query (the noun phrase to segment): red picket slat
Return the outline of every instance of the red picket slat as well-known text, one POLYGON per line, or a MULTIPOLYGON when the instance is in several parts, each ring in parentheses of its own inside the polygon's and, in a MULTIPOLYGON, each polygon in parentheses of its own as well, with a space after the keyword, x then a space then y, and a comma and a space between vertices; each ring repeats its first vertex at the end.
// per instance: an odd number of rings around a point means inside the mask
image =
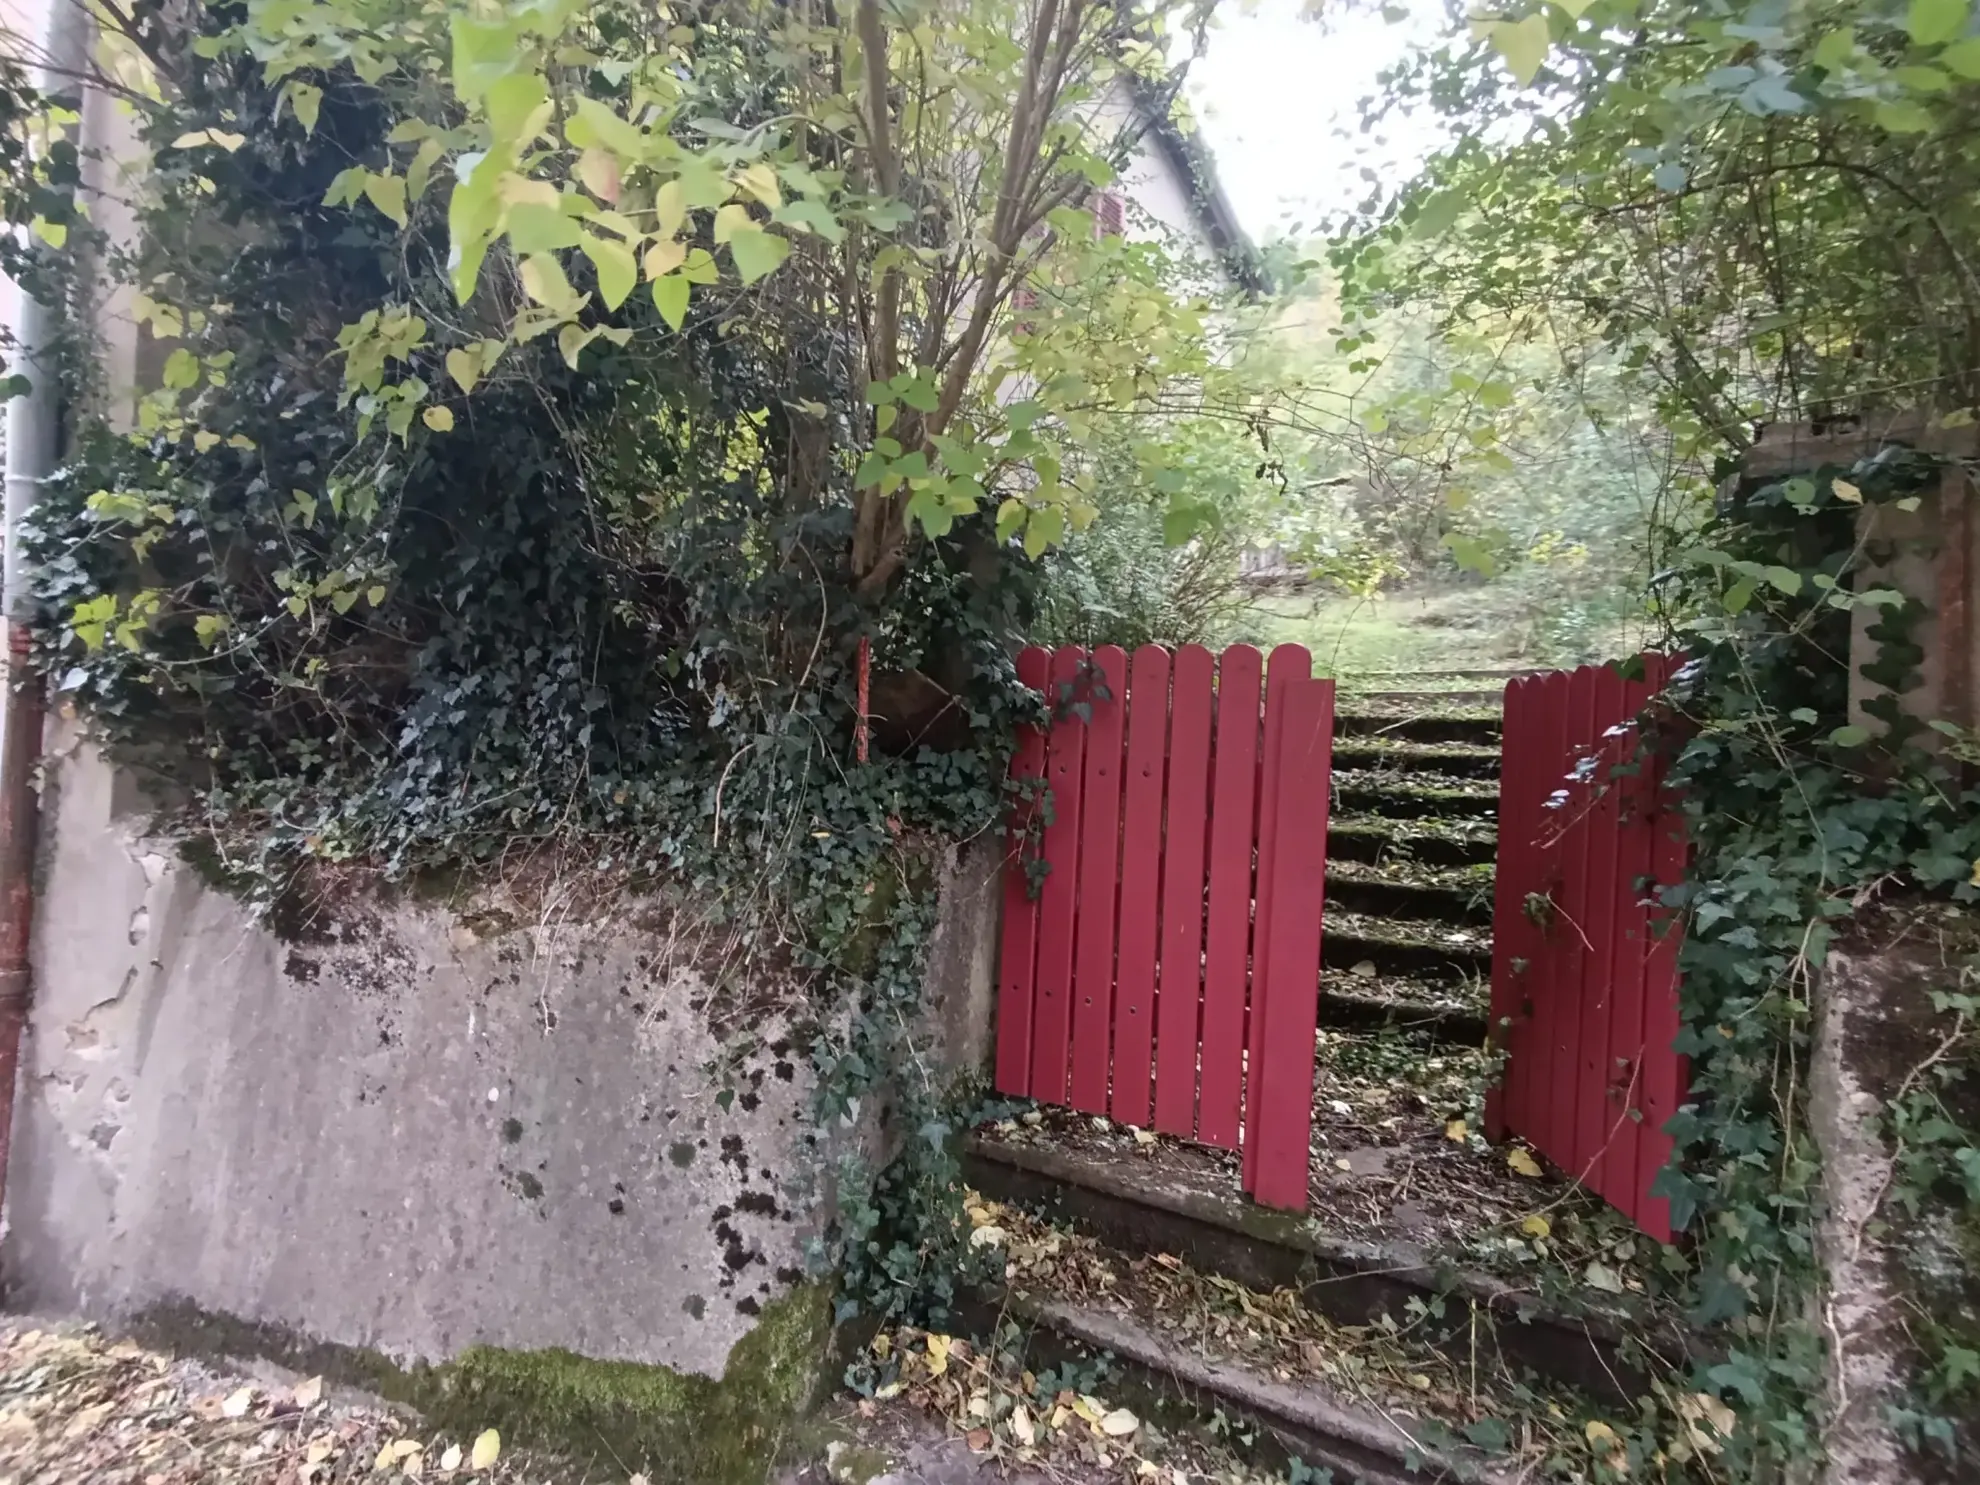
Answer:
MULTIPOLYGON (((1563 814, 1551 802, 1565 770, 1568 672, 1555 672, 1542 679, 1534 757, 1531 765, 1529 862, 1531 875, 1520 895, 1520 912, 1530 914, 1537 899, 1552 899, 1559 888, 1563 814)), ((1522 978, 1526 1012, 1524 1056, 1517 1071, 1524 1110, 1523 1123, 1515 1130, 1538 1146, 1550 1141, 1552 1084, 1544 1074, 1551 1052, 1559 954, 1557 931, 1551 922, 1536 922, 1529 941, 1533 950, 1522 978)))
POLYGON ((1309 652, 1297 643, 1275 646, 1267 662, 1257 815, 1257 873, 1253 929, 1253 978, 1246 1020, 1246 1043, 1242 1180, 1247 1190, 1254 1188, 1259 1145, 1247 1132, 1258 1128, 1258 1071, 1261 1066, 1266 1022, 1260 1007, 1261 967, 1274 903, 1275 845, 1284 814, 1281 804, 1283 729, 1282 716, 1290 689, 1312 678, 1312 662, 1309 652))
MULTIPOLYGON (((1646 978, 1644 1152, 1639 1190, 1644 1193, 1634 1214, 1645 1231, 1667 1243, 1672 1238, 1668 1198, 1647 1195, 1652 1178, 1670 1161, 1674 1145, 1664 1126, 1675 1113, 1688 1081, 1688 1062, 1675 1051, 1675 1042, 1681 1028, 1677 968, 1680 935, 1672 914, 1659 905, 1653 915, 1656 927, 1646 978)), ((1649 895, 1655 900, 1656 888, 1676 885, 1684 876, 1689 850, 1682 816, 1664 790, 1661 771, 1654 780, 1656 812, 1651 816, 1653 887, 1649 895)), ((1669 657, 1660 657, 1659 678, 1667 676, 1673 665, 1669 657)))
POLYGON ((1612 1137, 1619 1137, 1619 1109, 1609 1090, 1612 1065, 1610 1002, 1617 922, 1618 816, 1614 766, 1626 739, 1607 735, 1623 718, 1624 685, 1619 671, 1607 665, 1594 668, 1591 745, 1595 750, 1594 770, 1586 786, 1590 794, 1585 818, 1586 858, 1583 932, 1586 936, 1578 994, 1579 1056, 1577 1067, 1562 1071, 1577 1084, 1576 1174, 1598 1192, 1604 1181, 1612 1137))
POLYGON ((1077 647, 1063 647, 1053 655, 1048 695, 1057 716, 1047 743, 1047 776, 1051 793, 1051 820, 1045 829, 1042 855, 1049 868, 1039 902, 1038 967, 1035 980, 1031 1096, 1044 1101, 1064 1102, 1067 1095, 1073 965, 1079 873, 1081 813, 1080 808, 1086 726, 1065 710, 1060 701, 1077 683, 1085 652, 1077 647))
POLYGON ((1126 655, 1120 647, 1109 645, 1094 650, 1092 660, 1107 695, 1093 697, 1085 753, 1080 851, 1081 873, 1073 993, 1071 1104, 1082 1111, 1099 1114, 1107 1112, 1111 1058, 1116 917, 1121 863, 1119 842, 1127 677, 1126 655))
POLYGON ((1163 832, 1163 800, 1169 715, 1170 656, 1161 646, 1140 647, 1132 657, 1127 686, 1127 734, 1122 833, 1111 1112, 1115 1119, 1140 1127, 1149 1123, 1159 930, 1158 901, 1163 832))
POLYGON ((1566 797, 1557 811, 1562 865, 1550 930, 1552 942, 1550 1073, 1551 1096, 1545 1154, 1578 1179, 1582 1173, 1576 1109, 1577 1083, 1573 1070, 1579 1066, 1579 992, 1586 951, 1586 874, 1588 847, 1587 812, 1590 794, 1587 784, 1567 778, 1585 754, 1592 726, 1594 691, 1593 667, 1584 667, 1572 672, 1568 683, 1563 759, 1554 788, 1566 797))
POLYGON ((1525 1123, 1525 1108, 1513 1085, 1514 1070, 1525 1065, 1520 1055, 1527 1027, 1522 998, 1532 956, 1531 929, 1520 898, 1530 878, 1532 809, 1527 798, 1543 681, 1518 677, 1507 683, 1502 704, 1502 752, 1497 824, 1498 862, 1494 886, 1493 941, 1495 947, 1489 1006, 1489 1030, 1493 1046, 1502 1051, 1500 1080, 1487 1090, 1484 1133, 1489 1140, 1503 1140, 1509 1123, 1525 1123))
POLYGON ((1189 645, 1178 651, 1173 663, 1166 827, 1163 841, 1161 946, 1157 1006, 1155 1128, 1187 1138, 1195 1133, 1202 990, 1203 930, 1209 814, 1214 658, 1203 646, 1189 645))
MULTIPOLYGON (((998 1091, 1019 1097, 1029 1092, 1038 903, 1031 894, 1024 866, 1027 827, 1038 817, 1039 800, 1020 798, 1013 809, 1010 857, 1005 863, 1003 916, 1000 949, 995 1084, 998 1091)), ((1045 733, 1041 727, 1021 727, 1011 767, 1012 778, 1022 783, 1041 779, 1045 765, 1045 733)), ((1021 684, 1043 693, 1049 679, 1050 655, 1035 645, 1019 652, 1016 669, 1021 684)))
POLYGON ((1225 650, 1219 668, 1211 814, 1210 871, 1202 1027, 1198 1138, 1208 1143, 1236 1149, 1239 1135, 1253 881, 1254 811, 1260 721, 1261 659, 1255 648, 1242 644, 1225 650))
POLYGON ((1267 732, 1278 755, 1266 772, 1277 786, 1267 794, 1267 810, 1278 822, 1270 854, 1271 914, 1268 932, 1262 905, 1255 957, 1254 1020, 1263 1023, 1253 1043, 1246 1134, 1246 1186, 1262 1204, 1302 1211, 1307 1203, 1327 823, 1329 808, 1334 682, 1301 678, 1289 682, 1268 701, 1279 713, 1267 732))
MULTIPOLYGON (((1613 900, 1618 923, 1613 945, 1608 1077, 1617 1132, 1593 1188, 1608 1201, 1627 1212, 1653 1173, 1644 1166, 1645 1152, 1643 1109, 1646 1042, 1644 1033, 1645 979, 1650 948, 1644 882, 1651 870, 1653 834, 1646 815, 1654 797, 1648 761, 1639 755, 1640 737, 1632 727, 1622 746, 1621 761, 1626 771, 1617 788, 1617 878, 1613 900)), ((1647 704, 1652 690, 1648 678, 1626 682, 1621 707, 1625 716, 1635 717, 1647 704)))

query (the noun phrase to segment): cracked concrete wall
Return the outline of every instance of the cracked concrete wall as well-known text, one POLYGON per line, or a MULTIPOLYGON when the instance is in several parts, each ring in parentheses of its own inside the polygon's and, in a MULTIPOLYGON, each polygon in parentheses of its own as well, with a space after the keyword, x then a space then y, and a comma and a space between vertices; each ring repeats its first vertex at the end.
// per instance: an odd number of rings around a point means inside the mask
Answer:
POLYGON ((685 915, 656 902, 614 903, 604 916, 560 915, 555 894, 516 927, 517 905, 479 896, 472 910, 356 894, 317 913, 306 942, 282 942, 145 828, 144 808, 126 779, 73 739, 48 759, 43 874, 35 924, 35 997, 18 1096, 3 1259, 12 1304, 117 1318, 176 1302, 406 1359, 439 1359, 476 1343, 523 1349, 550 1347, 716 1375, 759 1308, 799 1279, 807 1218, 789 1208, 810 1073, 772 993, 727 1010, 699 971, 709 944, 685 915), (707 1073, 729 1028, 749 1030, 751 1049, 726 1080, 707 1073))

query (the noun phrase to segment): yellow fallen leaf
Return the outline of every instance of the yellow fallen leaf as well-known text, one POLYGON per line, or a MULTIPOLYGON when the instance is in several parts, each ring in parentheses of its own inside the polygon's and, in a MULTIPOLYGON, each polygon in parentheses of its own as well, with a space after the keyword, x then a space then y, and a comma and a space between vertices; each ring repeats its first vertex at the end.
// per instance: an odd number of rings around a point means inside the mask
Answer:
POLYGON ((1100 1430, 1108 1436, 1119 1438, 1133 1434, 1140 1426, 1139 1419, 1130 1411, 1124 1408, 1116 1408, 1103 1416, 1099 1421, 1100 1430))
POLYGON ((476 1437, 472 1446, 469 1462, 471 1469, 484 1470, 492 1466, 499 1457, 501 1445, 499 1432, 492 1428, 484 1431, 476 1437))
POLYGON ((446 1473, 451 1473, 460 1467, 463 1456, 463 1452, 459 1444, 450 1444, 443 1453, 440 1462, 440 1469, 446 1473))
POLYGON ((329 1436, 319 1436, 311 1441, 305 1453, 306 1462, 312 1464, 320 1463, 328 1458, 335 1448, 335 1440, 329 1436))
POLYGON ((1839 479, 1832 481, 1832 490, 1838 500, 1854 504, 1860 504, 1863 498, 1860 489, 1850 482, 1839 479))
POLYGON ((253 1400, 253 1387, 245 1386, 231 1393, 221 1404, 221 1416, 230 1419, 237 1419, 246 1415, 253 1400))
POLYGON ((1408 1383, 1417 1390, 1428 1391, 1432 1384, 1431 1378, 1425 1373, 1413 1373, 1408 1376, 1408 1383))
POLYGON ((1030 1446, 1036 1442, 1036 1426, 1029 1411, 1021 1401, 1013 1409, 1009 1418, 1009 1424, 1012 1435, 1021 1445, 1030 1446))
POLYGON ((945 1373, 953 1343, 952 1337, 945 1335, 930 1334, 926 1340, 929 1371, 933 1376, 940 1376, 945 1373))
POLYGON ((1527 1234, 1536 1238, 1544 1239, 1550 1236, 1551 1228, 1548 1219, 1536 1214, 1528 1216, 1521 1221, 1521 1230, 1527 1234))
POLYGON ((1072 1406, 1077 1415, 1089 1423, 1098 1424, 1107 1411, 1104 1404, 1089 1395, 1081 1394, 1076 1396, 1072 1406))
POLYGON ((1461 1118, 1455 1118, 1448 1121, 1445 1131, 1447 1139, 1462 1144, 1467 1140, 1469 1131, 1466 1121, 1461 1118))
POLYGON ((314 1405, 321 1399, 323 1388, 323 1378, 317 1375, 298 1384, 292 1390, 292 1399, 297 1407, 306 1409, 314 1405))
POLYGON ((1585 1427, 1585 1433, 1592 1451, 1601 1457, 1602 1461, 1610 1470, 1619 1475, 1628 1475, 1627 1451, 1623 1443, 1608 1424, 1599 1420, 1590 1420, 1585 1427))
POLYGON ((1969 881, 1969 885, 1980 886, 1980 859, 1976 859, 1973 864, 1972 871, 1969 881))
POLYGON ((1516 1173, 1528 1178, 1539 1178, 1542 1174, 1541 1168, 1529 1153, 1522 1148, 1515 1147, 1508 1152, 1507 1164, 1516 1173))
POLYGON ((884 1331, 875 1335, 871 1343, 871 1349, 876 1356, 884 1360, 891 1354, 893 1346, 892 1337, 884 1331))
POLYGON ((970 1246, 974 1248, 993 1247, 1004 1242, 1007 1235, 1003 1228, 994 1224, 975 1227, 970 1236, 970 1246))
POLYGON ((874 1395, 877 1400, 888 1400, 901 1394, 904 1389, 904 1384, 897 1380, 883 1385, 876 1390, 874 1395))
POLYGON ((421 1479, 423 1475, 425 1455, 421 1452, 414 1452, 403 1461, 402 1473, 405 1478, 415 1480, 421 1479))

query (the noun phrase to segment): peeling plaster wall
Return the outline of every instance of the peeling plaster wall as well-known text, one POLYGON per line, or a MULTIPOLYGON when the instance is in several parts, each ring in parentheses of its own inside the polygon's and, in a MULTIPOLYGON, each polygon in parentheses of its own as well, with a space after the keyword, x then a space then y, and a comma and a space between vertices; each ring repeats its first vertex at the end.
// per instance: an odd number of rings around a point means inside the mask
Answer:
POLYGON ((82 743, 51 753, 35 946, 36 992, 17 1103, 3 1260, 11 1303, 116 1318, 176 1302, 410 1360, 445 1358, 474 1343, 521 1349, 550 1347, 716 1375, 760 1307, 798 1281, 807 1216, 787 1210, 810 1071, 768 999, 741 1016, 754 1036, 725 1110, 707 1068, 721 1050, 695 960, 703 942, 661 903, 617 903, 607 917, 559 917, 511 928, 500 904, 477 898, 472 913, 404 899, 364 899, 319 913, 305 942, 282 942, 181 859, 172 843, 147 838, 136 792, 82 743))

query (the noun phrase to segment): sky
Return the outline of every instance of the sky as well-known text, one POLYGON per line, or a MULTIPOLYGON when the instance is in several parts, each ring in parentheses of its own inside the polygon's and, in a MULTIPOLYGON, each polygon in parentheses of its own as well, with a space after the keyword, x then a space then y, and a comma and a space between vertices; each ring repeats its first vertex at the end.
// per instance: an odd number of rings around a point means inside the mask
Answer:
POLYGON ((1408 17, 1392 25, 1371 8, 1335 6, 1326 23, 1303 18, 1301 0, 1225 0, 1205 50, 1191 65, 1187 92, 1227 193, 1245 228, 1257 241, 1307 228, 1361 200, 1368 188, 1358 171, 1373 167, 1392 183, 1410 175, 1439 144, 1439 126, 1423 115, 1392 121, 1381 140, 1359 133, 1358 103, 1376 92, 1376 75, 1399 59, 1410 42, 1436 42, 1449 24, 1441 0, 1406 0, 1408 17))

